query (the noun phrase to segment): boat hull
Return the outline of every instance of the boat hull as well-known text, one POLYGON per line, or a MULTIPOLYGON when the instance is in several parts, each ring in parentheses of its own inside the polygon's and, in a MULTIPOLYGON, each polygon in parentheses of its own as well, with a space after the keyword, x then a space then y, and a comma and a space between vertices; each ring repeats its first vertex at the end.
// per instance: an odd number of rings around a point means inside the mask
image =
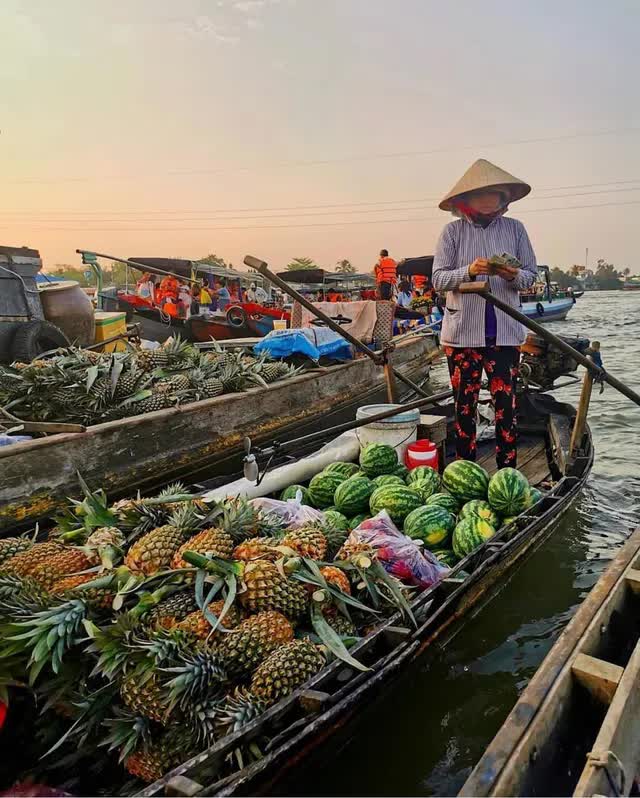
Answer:
MULTIPOLYGON (((165 481, 216 467, 221 468, 240 455, 245 435, 258 442, 298 433, 307 426, 317 429, 330 426, 337 412, 359 404, 368 399, 379 401, 384 390, 383 370, 364 357, 341 365, 315 369, 265 388, 259 388, 94 426, 79 434, 61 434, 0 448, 0 533, 20 523, 32 522, 55 513, 65 502, 65 498, 79 496, 78 472, 91 488, 102 487, 112 497, 138 489, 149 489, 165 481)), ((427 375, 430 364, 439 352, 434 337, 421 336, 398 343, 393 356, 394 365, 409 378, 418 380, 427 375)))
POLYGON ((575 304, 574 299, 557 299, 552 302, 544 301, 535 303, 531 302, 523 302, 521 309, 523 314, 539 323, 544 323, 553 321, 564 320, 569 312, 575 304))

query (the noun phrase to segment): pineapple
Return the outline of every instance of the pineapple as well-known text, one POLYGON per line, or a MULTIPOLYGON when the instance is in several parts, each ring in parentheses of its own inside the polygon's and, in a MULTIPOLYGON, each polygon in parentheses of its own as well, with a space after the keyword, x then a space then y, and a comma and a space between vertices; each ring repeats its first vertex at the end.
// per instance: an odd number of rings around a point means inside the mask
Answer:
POLYGON ((274 563, 261 560, 256 560, 246 564, 243 571, 244 589, 239 595, 240 603, 248 610, 252 612, 259 612, 267 610, 276 610, 293 620, 299 618, 307 608, 308 602, 308 594, 302 583, 290 579, 282 573, 274 563))
POLYGON ((136 365, 141 371, 146 372, 152 371, 157 368, 163 368, 169 365, 169 356, 163 348, 153 350, 145 349, 139 351, 136 355, 136 365))
POLYGON ((73 574, 79 571, 83 571, 98 564, 98 558, 92 554, 88 554, 84 549, 71 546, 63 546, 62 550, 49 556, 46 561, 35 568, 30 572, 30 576, 44 588, 50 590, 56 582, 65 576, 73 574))
POLYGON ((161 685, 156 672, 148 672, 143 675, 135 670, 126 674, 122 680, 120 688, 120 694, 124 703, 133 713, 142 715, 163 725, 167 724, 169 712, 169 704, 167 691, 161 685))
POLYGON ((17 554, 3 562, 3 569, 9 573, 19 576, 31 576, 34 571, 47 562, 54 556, 65 550, 66 547, 60 543, 52 541, 46 541, 48 542, 36 543, 28 549, 17 554))
POLYGON ((180 568, 186 568, 190 565, 184 561, 181 554, 188 549, 203 554, 222 559, 231 559, 234 548, 233 541, 230 535, 221 529, 215 528, 206 529, 194 536, 189 538, 176 552, 171 562, 171 567, 175 569, 180 568))
POLYGON ((344 593, 350 596, 351 592, 351 588, 349 580, 345 572, 339 568, 331 566, 321 567, 320 572, 326 582, 336 587, 344 593))
POLYGON ((294 550, 299 556, 321 561, 327 553, 327 540, 324 534, 317 526, 310 525, 290 531, 282 537, 281 544, 294 550))
POLYGON ((199 387, 200 392, 203 398, 214 398, 224 392, 224 384, 218 379, 214 378, 210 378, 203 381, 199 387))
POLYGON ((279 559, 281 555, 275 547, 279 545, 280 541, 275 538, 269 537, 257 537, 250 538, 236 546, 232 556, 234 560, 250 561, 258 559, 272 561, 279 559))
POLYGON ((329 614, 325 614, 325 617, 330 626, 342 637, 354 637, 358 636, 357 629, 351 620, 341 613, 337 612, 334 612, 329 614))
POLYGON ((125 409, 127 416, 133 416, 146 413, 155 412, 171 406, 172 402, 168 395, 160 392, 156 390, 152 390, 150 396, 131 403, 125 409))
POLYGON ((140 573, 149 576, 163 569, 169 567, 174 555, 183 543, 192 536, 200 521, 199 517, 192 506, 188 505, 176 510, 169 519, 169 523, 155 529, 139 538, 130 548, 125 558, 125 565, 135 573, 140 573))
POLYGON ((132 369, 126 372, 122 372, 116 384, 115 395, 115 399, 123 399, 134 394, 145 387, 147 381, 142 379, 144 375, 142 371, 132 369))
POLYGON ((377 558, 376 551, 372 546, 364 542, 357 541, 353 542, 346 542, 340 549, 334 557, 334 561, 342 561, 351 560, 357 565, 361 563, 365 564, 366 560, 372 561, 377 558))
MULTIPOLYGON (((182 620, 177 624, 177 628, 193 635, 201 640, 216 641, 229 636, 217 630, 212 635, 212 626, 210 622, 203 612, 199 609, 190 613, 182 620)), ((232 605, 225 614, 220 623, 224 629, 232 629, 238 626, 243 618, 243 614, 239 609, 232 605)), ((217 618, 220 617, 225 602, 221 600, 212 603, 208 605, 208 611, 217 618)))
POLYGON ((144 620, 147 625, 152 627, 168 629, 172 628, 189 615, 198 609, 193 589, 179 591, 162 600, 145 615, 144 620))
POLYGON ((180 374, 169 379, 160 381, 155 387, 157 392, 165 394, 170 393, 183 392, 189 390, 191 386, 188 376, 180 374))
POLYGON ((33 546, 33 541, 26 537, 7 537, 9 538, 0 539, 0 564, 20 553, 25 551, 33 546))
POLYGON ((172 769, 198 752, 198 748, 195 743, 190 732, 182 727, 176 727, 168 730, 161 735, 145 743, 126 758, 124 764, 127 771, 132 775, 147 783, 151 783, 159 779, 172 769))
POLYGON ((222 511, 221 527, 230 534, 235 543, 239 543, 250 538, 254 538, 262 533, 272 533, 276 531, 273 525, 263 519, 258 511, 252 507, 246 499, 242 498, 228 499, 221 503, 222 511))
POLYGON ((233 693, 228 695, 226 699, 218 711, 217 724, 216 722, 218 732, 221 737, 238 731, 264 712, 267 707, 266 702, 242 688, 236 688, 233 693))
POLYGON ((122 500, 115 503, 111 509, 116 517, 119 528, 131 533, 131 537, 136 537, 150 531, 167 523, 170 513, 165 505, 158 505, 149 503, 144 500, 122 500))
POLYGON ((269 706, 287 696, 317 673, 325 664, 325 659, 316 645, 306 640, 293 640, 272 652, 256 670, 251 680, 250 692, 269 706))
POLYGON ((222 635, 218 649, 218 653, 230 676, 246 677, 276 648, 289 642, 293 639, 293 626, 284 615, 275 611, 268 611, 258 613, 241 622, 232 632, 222 635))
POLYGON ((219 373, 219 379, 222 384, 225 393, 231 393, 240 392, 244 390, 247 384, 247 380, 242 367, 233 363, 228 363, 222 367, 219 373))
POLYGON ((107 376, 103 376, 95 380, 88 392, 92 400, 92 405, 95 410, 103 409, 108 406, 112 398, 113 390, 111 379, 107 376))
POLYGON ((267 383, 271 383, 281 379, 289 375, 289 365, 279 362, 273 362, 271 363, 267 363, 262 366, 260 373, 262 377, 267 383))
POLYGON ((79 598, 86 601, 89 604, 102 609, 109 609, 112 605, 113 601, 115 597, 112 591, 104 588, 89 588, 85 590, 74 590, 79 586, 92 581, 96 578, 95 574, 76 574, 78 575, 65 576, 53 583, 49 592, 54 595, 59 594, 65 596, 65 598, 79 598))

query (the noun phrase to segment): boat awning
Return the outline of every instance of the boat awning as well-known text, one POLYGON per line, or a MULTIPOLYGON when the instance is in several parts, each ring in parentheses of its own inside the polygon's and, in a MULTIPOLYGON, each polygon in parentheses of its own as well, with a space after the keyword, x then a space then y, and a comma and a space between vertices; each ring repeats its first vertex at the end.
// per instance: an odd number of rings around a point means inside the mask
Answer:
POLYGON ((140 268, 140 265, 152 274, 163 274, 168 272, 179 277, 190 278, 193 270, 199 273, 222 277, 228 280, 262 281, 261 275, 256 272, 241 272, 222 266, 184 259, 164 258, 134 257, 128 259, 132 268, 140 268))
POLYGON ((332 272, 322 269, 302 269, 281 272, 277 272, 277 276, 289 283, 293 284, 322 287, 323 284, 357 284, 358 286, 375 284, 375 280, 371 274, 359 273, 352 273, 332 272))
POLYGON ((426 276, 431 279, 432 275, 434 256, 422 256, 406 258, 398 263, 397 273, 404 276, 412 276, 421 275, 426 276))

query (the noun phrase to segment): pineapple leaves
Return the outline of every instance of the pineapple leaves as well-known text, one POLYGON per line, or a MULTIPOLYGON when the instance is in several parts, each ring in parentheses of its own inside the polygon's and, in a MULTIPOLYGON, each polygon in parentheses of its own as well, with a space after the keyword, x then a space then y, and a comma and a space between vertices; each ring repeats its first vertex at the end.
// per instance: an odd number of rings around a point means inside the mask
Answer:
POLYGON ((350 655, 342 639, 339 635, 329 624, 324 617, 320 609, 314 605, 311 609, 311 619, 314 630, 324 645, 339 659, 358 670, 365 672, 372 669, 364 665, 350 655))
POLYGON ((111 390, 109 395, 112 397, 114 396, 120 376, 124 368, 124 363, 122 359, 116 358, 115 355, 112 359, 112 365, 109 373, 111 390))
POLYGON ((98 366, 92 366, 87 369, 86 375, 86 379, 85 388, 88 394, 97 379, 99 374, 99 370, 98 366))

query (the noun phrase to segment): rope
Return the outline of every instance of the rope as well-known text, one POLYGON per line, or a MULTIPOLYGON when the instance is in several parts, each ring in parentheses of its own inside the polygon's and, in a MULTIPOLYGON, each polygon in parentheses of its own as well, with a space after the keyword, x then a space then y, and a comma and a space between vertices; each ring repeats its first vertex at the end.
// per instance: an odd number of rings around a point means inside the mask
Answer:
POLYGON ((608 781, 614 796, 621 796, 625 794, 626 775, 622 763, 616 754, 612 751, 592 751, 587 754, 587 763, 595 767, 603 768, 608 781), (615 766, 616 774, 619 778, 619 787, 610 771, 610 766, 615 766))

